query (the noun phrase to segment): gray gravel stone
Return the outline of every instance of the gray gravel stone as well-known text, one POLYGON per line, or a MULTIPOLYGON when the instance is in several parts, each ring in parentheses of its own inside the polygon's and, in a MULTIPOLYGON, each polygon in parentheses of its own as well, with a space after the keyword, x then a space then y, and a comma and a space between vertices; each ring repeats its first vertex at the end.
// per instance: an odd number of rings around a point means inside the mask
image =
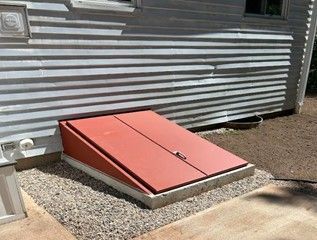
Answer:
POLYGON ((94 179, 82 172, 73 168, 65 162, 61 162, 54 165, 36 168, 18 173, 22 188, 33 197, 37 204, 43 207, 52 215, 75 235, 79 239, 129 239, 137 236, 193 214, 211 207, 219 203, 248 192, 270 183, 272 178, 271 174, 260 170, 256 170, 255 175, 189 199, 155 210, 149 210, 141 203, 126 195, 119 192, 100 181, 94 179))

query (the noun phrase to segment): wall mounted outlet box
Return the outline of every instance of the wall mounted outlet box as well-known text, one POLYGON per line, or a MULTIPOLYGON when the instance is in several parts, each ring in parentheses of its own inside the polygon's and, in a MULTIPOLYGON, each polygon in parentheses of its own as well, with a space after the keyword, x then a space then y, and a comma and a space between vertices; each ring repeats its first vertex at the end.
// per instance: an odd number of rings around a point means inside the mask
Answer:
POLYGON ((14 142, 11 142, 7 143, 1 144, 1 150, 5 152, 8 151, 14 151, 16 148, 16 144, 14 142))

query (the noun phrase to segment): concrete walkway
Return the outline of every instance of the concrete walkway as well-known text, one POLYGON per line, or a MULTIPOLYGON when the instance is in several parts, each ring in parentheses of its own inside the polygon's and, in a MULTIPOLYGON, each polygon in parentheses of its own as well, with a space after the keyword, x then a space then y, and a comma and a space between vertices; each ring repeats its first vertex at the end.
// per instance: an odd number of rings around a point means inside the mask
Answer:
POLYGON ((139 240, 170 239, 168 240, 189 239, 236 240, 258 239, 269 240, 290 240, 317 239, 317 194, 311 195, 303 193, 300 188, 276 187, 278 186, 270 185, 243 196, 239 197, 197 214, 161 228, 137 238, 139 240))
POLYGON ((0 226, 0 239, 7 240, 64 240, 75 240, 76 238, 69 232, 56 220, 43 209, 36 204, 35 203, 32 198, 22 191, 23 198, 27 209, 28 217, 24 219, 11 223, 0 226))

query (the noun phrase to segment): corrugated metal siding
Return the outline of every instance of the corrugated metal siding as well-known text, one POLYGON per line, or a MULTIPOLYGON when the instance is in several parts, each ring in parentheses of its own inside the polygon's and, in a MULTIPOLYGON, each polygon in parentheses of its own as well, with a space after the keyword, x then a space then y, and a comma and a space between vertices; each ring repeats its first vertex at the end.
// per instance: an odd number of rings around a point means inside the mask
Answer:
POLYGON ((0 142, 16 141, 25 138, 35 138, 37 147, 31 155, 57 151, 61 148, 57 120, 103 114, 116 111, 144 108, 151 108, 188 128, 213 124, 261 113, 274 112, 294 108, 295 104, 297 85, 300 74, 311 0, 290 0, 290 9, 288 21, 251 18, 244 18, 244 0, 225 1, 215 0, 143 0, 142 10, 129 13, 68 8, 65 0, 46 0, 12 1, 3 2, 27 4, 32 38, 27 43, 10 39, 5 42, 0 40, 0 142))

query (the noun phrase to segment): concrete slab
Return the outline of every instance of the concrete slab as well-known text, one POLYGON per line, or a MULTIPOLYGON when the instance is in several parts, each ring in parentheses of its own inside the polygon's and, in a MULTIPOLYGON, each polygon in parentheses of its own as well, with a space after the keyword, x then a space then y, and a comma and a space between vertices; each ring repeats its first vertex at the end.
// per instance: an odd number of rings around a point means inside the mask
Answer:
POLYGON ((76 238, 69 232, 55 219, 42 208, 35 203, 32 198, 22 191, 22 195, 24 199, 26 208, 27 209, 28 217, 22 220, 0 226, 0 239, 11 240, 44 240, 75 240, 76 238))
POLYGON ((68 156, 66 154, 62 154, 62 159, 75 168, 85 172, 96 179, 100 180, 104 182, 108 185, 140 201, 150 208, 152 209, 156 209, 178 201, 180 201, 190 197, 198 195, 202 193, 230 183, 253 175, 255 170, 255 166, 251 164, 225 173, 196 182, 191 184, 158 194, 152 194, 148 195, 141 192, 129 186, 124 183, 113 178, 112 177, 68 156))
POLYGON ((280 187, 270 185, 253 192, 224 203, 217 206, 154 231, 137 238, 137 240, 142 240, 167 239, 171 240, 188 239, 211 239, 215 240, 220 239, 232 240, 249 239, 277 240, 316 239, 317 233, 317 194, 311 195, 303 193, 300 188, 280 187))

